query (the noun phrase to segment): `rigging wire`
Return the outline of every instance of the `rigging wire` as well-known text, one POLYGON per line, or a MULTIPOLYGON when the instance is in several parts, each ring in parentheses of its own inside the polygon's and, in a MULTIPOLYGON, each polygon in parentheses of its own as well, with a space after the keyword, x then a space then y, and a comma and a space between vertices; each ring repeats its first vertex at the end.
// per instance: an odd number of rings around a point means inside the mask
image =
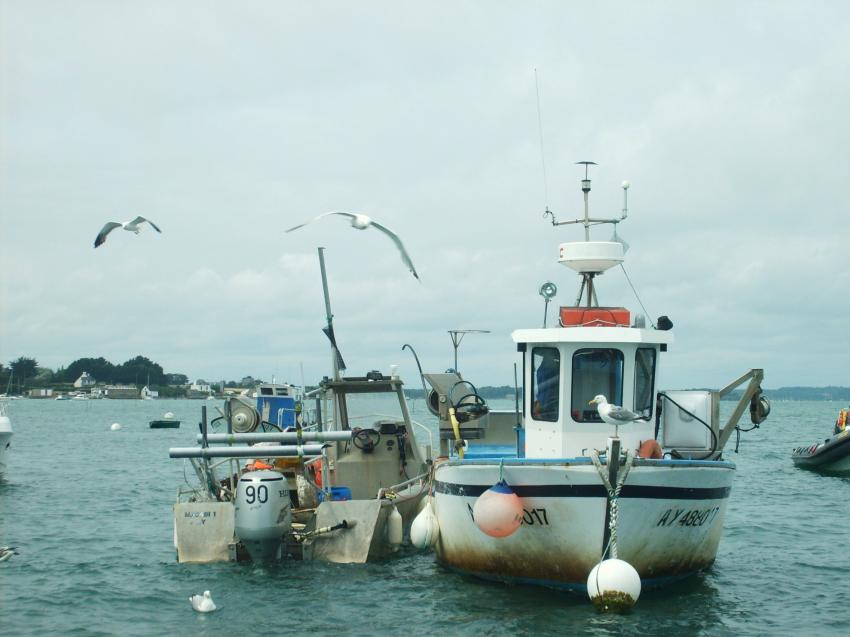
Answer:
POLYGON ((536 66, 534 69, 536 96, 538 123, 538 127, 540 146, 540 151, 543 177, 545 210, 549 212, 548 201, 548 183, 543 140, 544 140, 543 133, 539 86, 538 76, 536 66))
POLYGON ((654 329, 657 329, 656 324, 652 321, 651 316, 646 309, 643 304, 625 269, 622 263, 619 264, 625 276, 627 281, 633 292, 638 302, 643 310, 645 315, 654 329))

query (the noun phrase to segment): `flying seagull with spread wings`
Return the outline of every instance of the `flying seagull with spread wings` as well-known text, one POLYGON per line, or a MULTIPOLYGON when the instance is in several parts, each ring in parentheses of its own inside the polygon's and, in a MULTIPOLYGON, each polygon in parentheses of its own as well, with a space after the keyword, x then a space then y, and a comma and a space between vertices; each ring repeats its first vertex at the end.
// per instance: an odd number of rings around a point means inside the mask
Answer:
POLYGON ((147 222, 155 230, 161 233, 161 230, 151 221, 138 215, 135 219, 123 223, 111 221, 106 223, 97 236, 94 243, 94 247, 96 248, 105 242, 107 237, 112 230, 121 227, 125 230, 139 234, 140 230, 140 225, 147 222))
POLYGON ((645 420, 645 417, 642 416, 622 407, 608 403, 607 398, 603 395, 598 395, 588 403, 591 404, 597 404, 597 410, 602 420, 608 424, 612 424, 616 426, 623 425, 639 420, 645 420))
POLYGON ((400 238, 393 232, 386 227, 373 220, 368 215, 343 212, 329 212, 320 215, 311 220, 288 229, 286 232, 290 232, 314 222, 324 217, 331 215, 338 215, 350 218, 352 227, 360 230, 364 230, 370 227, 376 228, 385 234, 394 242, 400 253, 402 261, 408 268, 418 281, 419 278, 411 259, 406 250, 400 238))

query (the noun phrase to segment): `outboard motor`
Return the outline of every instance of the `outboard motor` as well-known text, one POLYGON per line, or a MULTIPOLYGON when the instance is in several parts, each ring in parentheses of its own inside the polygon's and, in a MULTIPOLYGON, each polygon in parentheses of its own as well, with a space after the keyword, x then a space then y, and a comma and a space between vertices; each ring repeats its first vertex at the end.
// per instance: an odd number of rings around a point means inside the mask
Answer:
POLYGON ((235 531, 254 562, 259 562, 275 560, 281 557, 282 536, 290 531, 292 519, 291 504, 287 483, 282 474, 272 470, 260 470, 246 473, 240 477, 236 495, 235 522, 235 531))

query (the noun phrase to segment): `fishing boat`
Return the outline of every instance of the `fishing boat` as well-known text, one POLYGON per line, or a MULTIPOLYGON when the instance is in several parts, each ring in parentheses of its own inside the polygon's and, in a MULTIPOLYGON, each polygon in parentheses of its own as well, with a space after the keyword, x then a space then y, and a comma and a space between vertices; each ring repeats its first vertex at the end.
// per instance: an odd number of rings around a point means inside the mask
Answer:
MULTIPOLYGON (((553 225, 583 224, 585 241, 561 243, 558 261, 582 277, 575 305, 560 307, 557 326, 547 327, 546 310, 542 327, 515 330, 511 335, 521 358, 522 380, 514 411, 491 411, 472 383, 455 372, 423 375, 431 387, 428 404, 440 421, 440 454, 433 466, 432 496, 416 523, 418 545, 433 545, 439 563, 458 572, 494 580, 588 592, 597 603, 608 604, 615 597, 600 594, 599 574, 604 568, 635 583, 638 591, 618 591, 633 603, 642 588, 662 585, 710 567, 716 558, 736 467, 724 454, 724 447, 748 407, 754 424, 762 423, 769 412, 769 402, 761 393, 762 369, 752 369, 719 391, 657 390, 663 355, 673 345, 672 322, 663 316, 648 325, 645 317, 623 307, 599 305, 597 278, 624 261, 625 245, 616 235, 616 226, 627 218, 627 181, 624 185, 622 215, 611 218, 590 217, 588 199, 592 184, 584 172, 584 218, 560 222, 547 210, 553 225), (747 383, 726 423, 721 422, 719 400, 747 383), (615 234, 611 241, 591 241, 590 230, 602 224, 614 224, 615 234)), ((548 281, 540 290, 547 307, 558 288, 548 281)))
POLYGON ((199 446, 169 449, 169 457, 189 459, 199 485, 181 489, 174 507, 175 546, 178 562, 209 562, 235 560, 266 562, 289 558, 344 563, 362 563, 391 555, 402 543, 429 487, 430 446, 417 445, 414 428, 429 429, 411 419, 401 381, 393 368, 388 375, 374 370, 362 376, 342 376, 346 367, 335 343, 322 248, 319 252, 327 316, 325 331, 331 343, 333 376, 323 378, 314 390, 304 393, 292 387, 262 386, 255 403, 245 396, 229 396, 220 415, 207 424, 206 406, 202 407, 201 433, 196 440, 199 446), (375 414, 357 405, 359 400, 382 395, 395 397, 398 408, 392 413, 375 414))
POLYGON ((831 437, 810 445, 793 448, 791 459, 795 466, 825 473, 842 474, 850 474, 850 431, 847 427, 850 416, 850 408, 841 410, 831 437))

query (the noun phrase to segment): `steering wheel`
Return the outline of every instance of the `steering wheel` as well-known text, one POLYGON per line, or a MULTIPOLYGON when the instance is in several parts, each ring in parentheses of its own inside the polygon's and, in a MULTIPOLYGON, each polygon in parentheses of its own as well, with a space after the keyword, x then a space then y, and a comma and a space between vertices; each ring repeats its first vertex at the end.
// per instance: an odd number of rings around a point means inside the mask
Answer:
POLYGON ((468 393, 456 401, 454 405, 456 416, 459 421, 466 421, 473 417, 479 417, 487 413, 489 410, 484 399, 476 393, 468 393), (474 400, 465 404, 463 401, 470 398, 474 400))
POLYGON ((381 435, 376 429, 365 429, 357 428, 351 431, 353 431, 352 441, 355 447, 366 453, 371 453, 381 440, 381 435))

